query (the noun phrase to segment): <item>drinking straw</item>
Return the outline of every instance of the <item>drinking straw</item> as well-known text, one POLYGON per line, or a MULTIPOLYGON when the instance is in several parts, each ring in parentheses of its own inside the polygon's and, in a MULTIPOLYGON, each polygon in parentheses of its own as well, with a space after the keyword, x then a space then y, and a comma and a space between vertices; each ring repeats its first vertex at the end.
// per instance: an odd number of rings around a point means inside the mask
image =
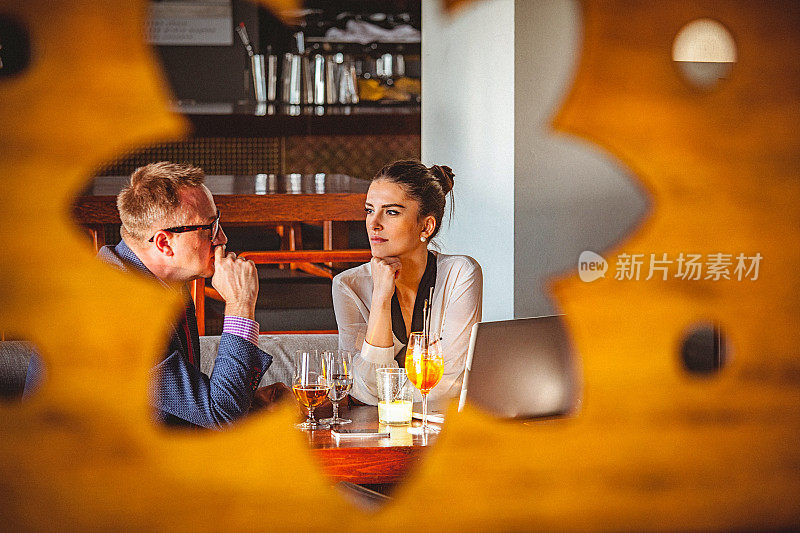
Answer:
MULTIPOLYGON (((430 335, 431 331, 431 313, 430 308, 429 309, 428 316, 428 335, 430 335)), ((429 303, 429 307, 432 306, 433 287, 430 287, 429 292, 429 297, 428 301, 429 303)))
POLYGON ((428 319, 427 314, 428 302, 426 299, 423 305, 423 326, 422 330, 423 336, 424 338, 427 334, 427 325, 428 319))

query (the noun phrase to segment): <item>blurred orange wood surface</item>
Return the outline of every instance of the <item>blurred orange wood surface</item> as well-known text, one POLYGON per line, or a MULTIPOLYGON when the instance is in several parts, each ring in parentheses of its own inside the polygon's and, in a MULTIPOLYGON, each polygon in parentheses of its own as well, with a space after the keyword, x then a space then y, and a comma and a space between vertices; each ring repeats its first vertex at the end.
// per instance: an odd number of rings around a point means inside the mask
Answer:
POLYGON ((424 505, 424 526, 441 531, 665 530, 669 531, 795 529, 800 527, 800 329, 800 246, 800 105, 800 61, 800 2, 592 0, 584 2, 582 57, 572 91, 555 119, 557 129, 584 137, 620 159, 651 194, 652 214, 629 239, 605 253, 762 253, 764 260, 758 281, 618 281, 610 277, 584 285, 573 272, 553 287, 582 357, 584 385, 583 408, 572 418, 527 426, 503 423, 471 408, 449 415, 445 430, 390 504, 374 515, 355 508, 340 496, 307 448, 306 435, 294 430, 295 406, 255 416, 222 433, 173 433, 153 423, 148 400, 150 370, 181 307, 179 297, 140 277, 120 272, 97 261, 70 217, 71 202, 95 167, 137 146, 178 137, 185 132, 181 118, 168 112, 166 84, 143 40, 147 1, 12 0, 3 4, 3 15, 18 18, 29 30, 36 54, 28 72, 0 81, 0 177, 0 234, 6 250, 0 255, 0 331, 34 341, 47 367, 47 382, 26 402, 0 404, 0 519, 7 530, 306 530, 362 532, 404 532, 421 528, 419 508, 424 505), (669 58, 673 36, 687 21, 712 16, 731 30, 740 53, 729 79, 710 92, 692 88, 669 58), (677 351, 685 328, 702 319, 721 323, 734 353, 718 376, 697 378, 683 371, 677 351))

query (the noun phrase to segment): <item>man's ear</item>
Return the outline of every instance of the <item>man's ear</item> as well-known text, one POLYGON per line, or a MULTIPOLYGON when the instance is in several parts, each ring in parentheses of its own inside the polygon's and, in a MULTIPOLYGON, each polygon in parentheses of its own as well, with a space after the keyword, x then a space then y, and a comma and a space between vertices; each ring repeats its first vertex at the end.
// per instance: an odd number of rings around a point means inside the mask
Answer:
POLYGON ((158 251, 163 254, 167 256, 173 256, 174 252, 169 242, 168 235, 165 231, 160 231, 155 234, 154 239, 154 243, 158 251))

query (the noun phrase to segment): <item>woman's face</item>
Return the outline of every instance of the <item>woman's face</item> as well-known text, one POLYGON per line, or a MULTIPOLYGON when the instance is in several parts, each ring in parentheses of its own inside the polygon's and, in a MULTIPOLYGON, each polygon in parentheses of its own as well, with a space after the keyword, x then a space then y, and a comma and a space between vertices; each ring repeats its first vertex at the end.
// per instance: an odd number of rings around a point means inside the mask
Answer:
POLYGON ((373 257, 397 257, 409 254, 420 248, 427 248, 427 242, 422 242, 419 238, 423 235, 427 238, 435 226, 435 220, 431 215, 419 221, 419 202, 409 197, 400 185, 384 180, 377 180, 372 182, 369 188, 365 204, 366 218, 366 227, 373 257))

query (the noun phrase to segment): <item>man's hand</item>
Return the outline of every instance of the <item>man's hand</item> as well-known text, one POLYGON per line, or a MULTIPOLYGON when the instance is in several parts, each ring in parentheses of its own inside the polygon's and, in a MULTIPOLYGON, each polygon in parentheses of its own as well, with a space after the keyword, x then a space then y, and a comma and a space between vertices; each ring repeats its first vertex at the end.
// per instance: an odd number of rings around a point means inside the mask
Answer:
POLYGON ((371 260, 371 268, 373 283, 373 303, 383 303, 391 300, 393 294, 395 289, 395 280, 399 274, 401 266, 401 262, 399 258, 395 257, 382 257, 384 258, 373 257, 371 260))
POLYGON ((235 253, 231 252, 226 254, 223 246, 216 246, 215 251, 215 269, 211 283, 225 301, 225 315, 245 317, 252 320, 255 316, 255 309, 259 285, 256 265, 251 261, 236 257, 235 253))

